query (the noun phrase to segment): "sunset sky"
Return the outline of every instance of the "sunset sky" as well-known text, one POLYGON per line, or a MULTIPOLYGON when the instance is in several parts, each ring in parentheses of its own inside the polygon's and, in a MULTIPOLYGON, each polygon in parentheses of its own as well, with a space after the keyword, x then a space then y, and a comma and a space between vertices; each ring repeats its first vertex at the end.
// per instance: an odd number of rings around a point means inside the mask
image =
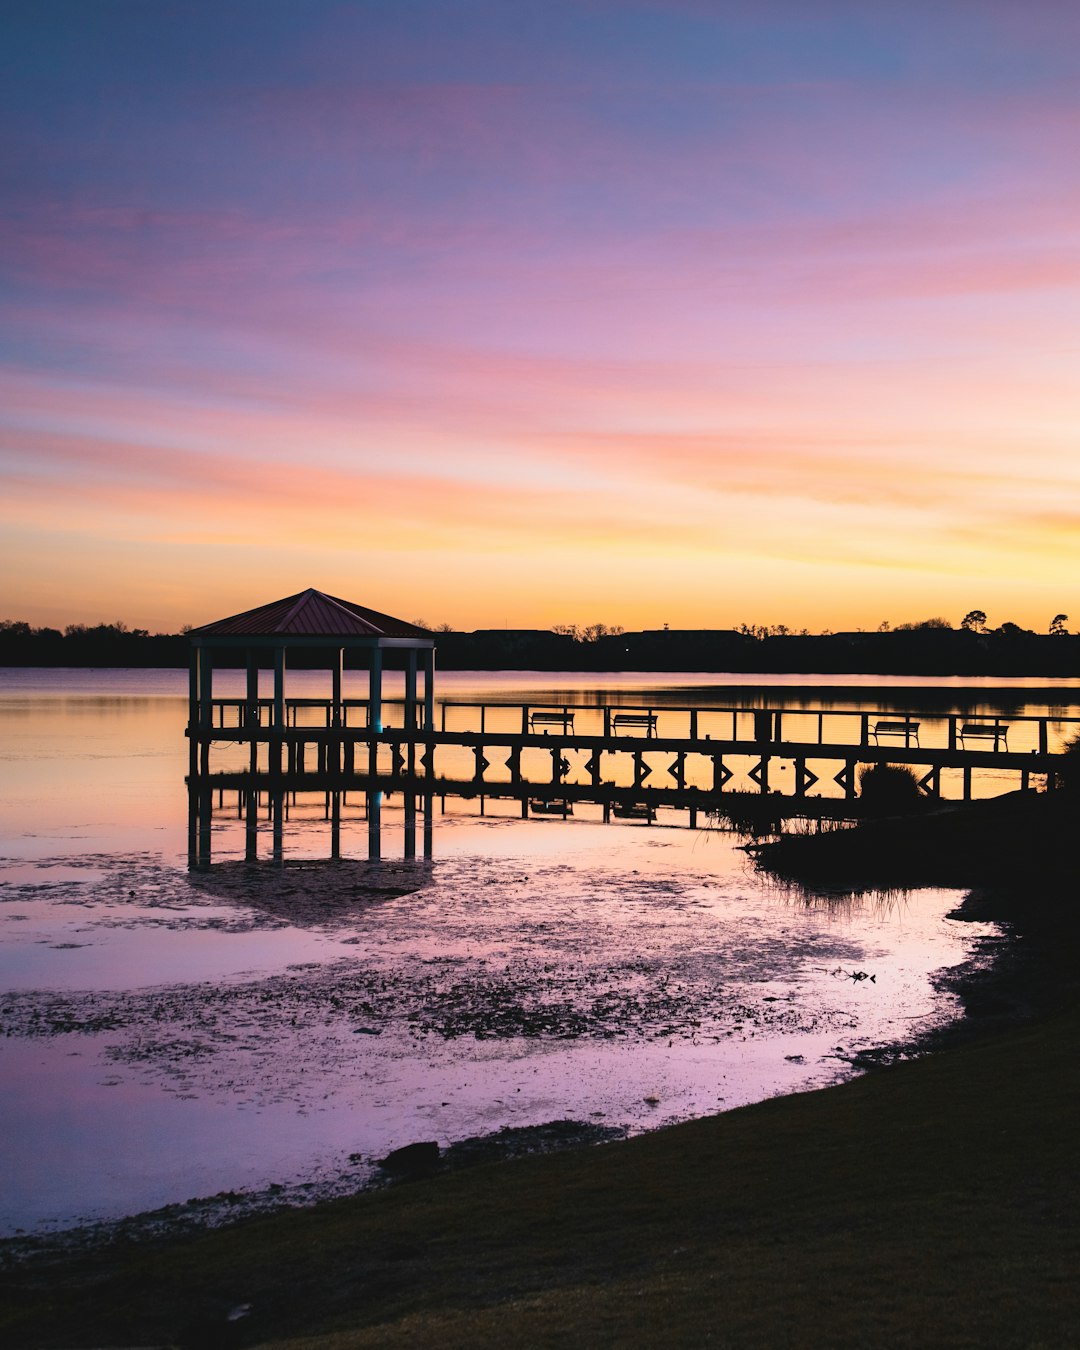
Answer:
POLYGON ((154 630, 202 623, 312 585, 402 617, 466 628, 587 623, 704 628, 748 622, 842 629, 985 609, 992 626, 1007 619, 1043 631, 1061 610, 1080 628, 1080 4, 1038 0, 788 0, 7 0, 0 34, 4 330, 0 370, 1 616, 51 624, 119 619, 154 630))

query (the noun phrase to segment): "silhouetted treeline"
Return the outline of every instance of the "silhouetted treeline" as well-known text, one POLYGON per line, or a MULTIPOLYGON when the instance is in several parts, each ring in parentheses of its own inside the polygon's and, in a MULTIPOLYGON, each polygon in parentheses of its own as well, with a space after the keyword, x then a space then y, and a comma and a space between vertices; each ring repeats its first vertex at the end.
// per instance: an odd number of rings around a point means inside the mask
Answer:
POLYGON ((21 621, 0 621, 0 665, 12 666, 131 667, 185 667, 189 662, 190 643, 185 635, 151 634, 145 630, 127 628, 125 624, 69 625, 62 631, 50 627, 34 628, 21 621))
POLYGON ((656 630, 604 634, 590 641, 543 630, 485 630, 437 635, 438 665, 445 669, 505 669, 830 674, 1011 675, 1080 676, 1080 636, 1064 634, 1046 635, 1017 631, 981 633, 962 628, 914 627, 883 632, 825 634, 821 635, 731 630, 656 630))
MULTIPOLYGON (((926 623, 873 632, 810 634, 745 627, 741 630, 653 630, 620 633, 596 625, 584 632, 537 630, 485 630, 435 633, 438 667, 445 669, 515 670, 690 671, 743 673, 976 675, 1080 677, 1080 636, 1061 632, 1039 635, 1010 624, 991 632, 926 623)), ((191 649, 187 637, 127 629, 123 624, 73 625, 62 631, 4 620, 0 625, 0 666, 185 667, 191 649)), ((298 652, 290 655, 290 665, 320 665, 324 658, 298 652)), ((231 659, 221 652, 218 664, 243 663, 239 650, 231 659)))

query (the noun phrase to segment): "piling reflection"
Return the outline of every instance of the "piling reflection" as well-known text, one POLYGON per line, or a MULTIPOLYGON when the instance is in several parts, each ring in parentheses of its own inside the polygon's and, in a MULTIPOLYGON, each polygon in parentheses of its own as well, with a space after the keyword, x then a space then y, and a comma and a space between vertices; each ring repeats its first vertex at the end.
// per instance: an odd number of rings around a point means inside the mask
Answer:
MULTIPOLYGON (((393 793, 378 785, 317 791, 290 787, 287 779, 268 785, 256 780, 245 785, 225 787, 200 781, 188 783, 188 860, 191 870, 207 869, 215 860, 215 836, 234 835, 238 824, 243 824, 243 860, 247 863, 265 862, 282 867, 299 842, 309 855, 313 841, 321 844, 323 859, 334 862, 361 857, 369 861, 380 861, 385 854, 384 806, 393 793)), ((400 854, 405 860, 432 859, 434 799, 431 793, 402 792, 399 785, 395 790, 403 803, 394 824, 400 823, 400 854)), ((225 844, 228 854, 236 854, 232 838, 225 844)))

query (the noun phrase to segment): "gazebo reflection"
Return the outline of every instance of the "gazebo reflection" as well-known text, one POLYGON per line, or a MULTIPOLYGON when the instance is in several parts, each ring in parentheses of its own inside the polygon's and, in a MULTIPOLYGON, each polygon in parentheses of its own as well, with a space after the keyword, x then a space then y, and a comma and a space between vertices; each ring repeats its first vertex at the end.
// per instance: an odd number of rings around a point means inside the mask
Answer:
POLYGON ((330 862, 361 858, 371 862, 383 860, 388 848, 388 836, 394 836, 393 851, 406 860, 432 859, 433 795, 369 785, 359 789, 302 790, 286 780, 261 777, 227 786, 197 779, 188 783, 188 859, 192 869, 209 868, 220 851, 233 858, 240 855, 238 827, 242 826, 242 859, 247 863, 267 862, 284 867, 286 860, 321 858, 330 862), (402 798, 389 823, 386 818, 388 803, 394 796, 402 798))

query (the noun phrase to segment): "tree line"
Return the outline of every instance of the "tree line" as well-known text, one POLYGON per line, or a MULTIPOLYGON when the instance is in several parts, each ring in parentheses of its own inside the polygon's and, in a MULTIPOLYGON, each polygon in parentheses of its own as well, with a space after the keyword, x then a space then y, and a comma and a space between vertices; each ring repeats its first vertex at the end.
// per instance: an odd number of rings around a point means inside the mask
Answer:
MULTIPOLYGON (((605 623, 556 625, 553 629, 453 631, 446 625, 433 630, 441 669, 499 669, 801 673, 840 673, 1080 676, 1080 636, 1069 633, 1067 614, 1055 614, 1043 634, 1008 621, 991 628, 983 610, 970 610, 956 627, 941 617, 850 632, 811 633, 782 625, 743 624, 728 630, 675 630, 666 628, 633 633, 605 623)), ((37 628, 23 621, 0 620, 0 666, 185 667, 191 650, 185 633, 165 634, 130 628, 122 622, 37 628)), ((297 652, 294 664, 320 664, 319 654, 297 652)), ((223 658, 223 664, 244 659, 241 652, 223 658)))

